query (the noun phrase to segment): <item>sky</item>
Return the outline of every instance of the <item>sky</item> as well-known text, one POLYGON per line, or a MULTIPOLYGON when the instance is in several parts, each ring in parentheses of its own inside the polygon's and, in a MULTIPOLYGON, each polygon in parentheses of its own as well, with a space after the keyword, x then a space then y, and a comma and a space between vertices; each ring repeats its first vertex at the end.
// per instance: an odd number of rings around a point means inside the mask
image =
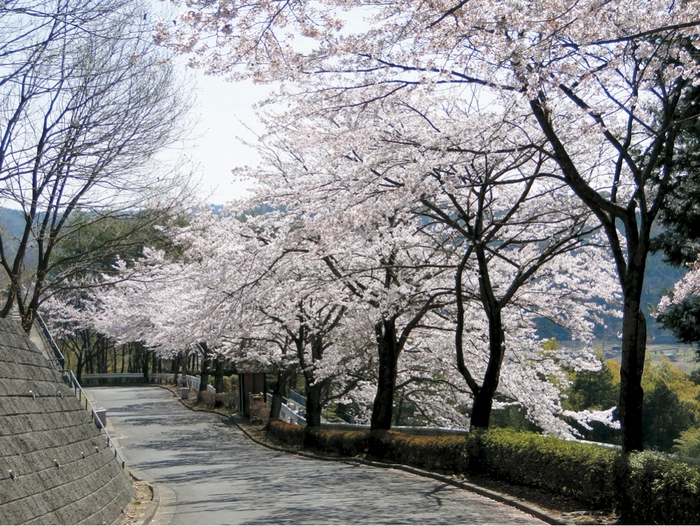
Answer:
POLYGON ((195 101, 189 117, 194 123, 188 140, 183 144, 181 154, 193 163, 196 177, 201 178, 198 196, 213 204, 223 204, 230 200, 244 195, 248 185, 235 179, 230 170, 247 165, 254 166, 260 160, 254 149, 242 143, 240 139, 252 143, 256 143, 256 135, 264 131, 257 118, 253 106, 268 95, 269 87, 256 85, 251 82, 229 82, 220 77, 208 76, 199 71, 182 72, 194 78, 193 94, 195 101))
MULTIPOLYGON (((224 204, 229 200, 244 196, 249 185, 235 180, 230 170, 246 165, 255 166, 260 160, 254 149, 243 145, 239 137, 250 143, 255 143, 255 134, 262 134, 264 130, 256 116, 253 106, 267 97, 273 91, 270 86, 255 85, 251 82, 230 82, 221 77, 204 75, 202 71, 185 67, 187 55, 179 58, 179 70, 188 78, 192 77, 195 82, 194 94, 196 101, 191 116, 195 121, 189 141, 184 145, 181 152, 170 152, 174 158, 184 154, 196 165, 196 174, 202 179, 198 196, 212 204, 224 204)), ((349 33, 366 26, 367 9, 361 8, 343 14, 348 21, 345 30, 349 33)), ((155 16, 170 20, 179 17, 177 8, 161 0, 150 0, 155 16)), ((302 37, 295 39, 295 46, 304 51, 308 43, 302 37)))
MULTIPOLYGON (((184 143, 176 148, 163 153, 166 160, 179 163, 183 157, 193 164, 195 179, 200 179, 198 196, 211 204, 224 204, 232 199, 244 196, 249 185, 235 180, 232 169, 248 165, 255 166, 260 160, 253 148, 244 145, 239 138, 254 144, 256 140, 256 134, 262 134, 264 129, 256 115, 253 106, 267 97, 272 92, 269 86, 254 85, 251 81, 241 82, 226 81, 223 77, 206 75, 200 70, 186 67, 188 55, 174 57, 175 69, 192 89, 193 105, 189 118, 191 128, 184 143)), ((169 20, 178 18, 178 9, 170 3, 159 0, 145 0, 151 3, 153 21, 160 17, 169 20)))

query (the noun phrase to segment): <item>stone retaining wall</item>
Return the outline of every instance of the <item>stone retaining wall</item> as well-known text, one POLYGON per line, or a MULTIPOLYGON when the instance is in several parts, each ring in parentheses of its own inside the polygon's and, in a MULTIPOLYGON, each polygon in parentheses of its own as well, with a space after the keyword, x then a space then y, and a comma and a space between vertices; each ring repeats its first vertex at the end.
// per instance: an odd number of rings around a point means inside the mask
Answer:
POLYGON ((52 368, 38 349, 26 336, 18 322, 0 319, 0 524, 110 524, 120 521, 123 511, 133 497, 132 484, 93 422, 92 418, 61 378, 61 373, 52 368))

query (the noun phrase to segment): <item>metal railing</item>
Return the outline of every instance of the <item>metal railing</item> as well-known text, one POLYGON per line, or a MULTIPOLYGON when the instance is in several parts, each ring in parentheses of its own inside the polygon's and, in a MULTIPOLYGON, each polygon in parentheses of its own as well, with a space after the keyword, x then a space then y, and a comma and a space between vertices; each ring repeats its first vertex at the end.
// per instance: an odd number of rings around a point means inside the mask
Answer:
MULTIPOLYGON (((286 422, 302 426, 306 426, 306 420, 304 415, 305 407, 301 406, 289 398, 283 397, 280 412, 280 419, 286 422)), ((265 393, 267 404, 271 406, 272 402, 272 393, 270 392, 265 393)))
MULTIPOLYGON (((201 383, 201 378, 197 376, 187 375, 186 378, 187 386, 192 389, 199 391, 201 383)), ((212 393, 216 395, 216 390, 212 385, 207 385, 207 390, 212 393)))
POLYGON ((143 379, 143 373, 83 373, 81 376, 81 380, 102 379, 143 379))
POLYGON ((60 370, 63 370, 65 366, 65 360, 58 346, 55 342, 50 333, 48 327, 37 310, 35 313, 35 319, 39 325, 44 339, 53 353, 55 358, 48 361, 53 362, 59 366, 60 370))
MULTIPOLYGON (((98 419, 95 409, 82 388, 72 371, 68 370, 68 380, 69 384, 74 390, 74 395, 82 402, 83 398, 85 402, 85 409, 90 411, 94 421, 98 419)), ((114 458, 118 460, 121 464, 122 469, 125 469, 125 460, 119 452, 110 435, 105 426, 100 423, 98 427, 102 432, 103 430, 107 440, 106 442, 107 447, 111 447, 114 452, 114 458)))
POLYGON ((306 419, 294 411, 285 404, 282 404, 280 411, 280 418, 284 421, 298 425, 302 426, 306 426, 306 419))
POLYGON ((289 399, 295 402, 301 406, 304 407, 306 406, 306 397, 290 389, 289 394, 289 399))

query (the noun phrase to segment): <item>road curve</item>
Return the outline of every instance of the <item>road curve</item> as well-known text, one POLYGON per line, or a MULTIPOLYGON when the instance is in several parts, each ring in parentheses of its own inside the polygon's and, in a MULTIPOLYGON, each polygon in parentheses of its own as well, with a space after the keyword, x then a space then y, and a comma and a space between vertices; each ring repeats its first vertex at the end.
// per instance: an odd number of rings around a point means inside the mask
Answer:
POLYGON ((108 425, 129 465, 163 488, 166 497, 153 522, 159 524, 544 524, 537 519, 520 511, 489 499, 449 485, 396 470, 370 467, 356 464, 315 460, 269 450, 250 441, 228 420, 212 413, 191 411, 178 403, 169 391, 155 387, 106 387, 87 390, 99 406, 107 409, 108 425))

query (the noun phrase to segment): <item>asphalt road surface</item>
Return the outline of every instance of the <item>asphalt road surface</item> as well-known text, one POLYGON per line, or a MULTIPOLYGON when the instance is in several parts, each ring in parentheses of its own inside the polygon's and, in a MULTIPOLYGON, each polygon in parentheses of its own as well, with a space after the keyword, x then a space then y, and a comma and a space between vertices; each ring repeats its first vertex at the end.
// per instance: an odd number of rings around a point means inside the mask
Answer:
POLYGON ((516 509, 440 482, 392 469, 376 468, 350 463, 315 460, 270 450, 252 442, 224 417, 210 413, 192 411, 182 406, 169 391, 155 387, 106 387, 87 390, 99 406, 107 409, 108 426, 129 466, 137 473, 158 485, 163 497, 153 524, 543 524, 539 520, 516 509))

